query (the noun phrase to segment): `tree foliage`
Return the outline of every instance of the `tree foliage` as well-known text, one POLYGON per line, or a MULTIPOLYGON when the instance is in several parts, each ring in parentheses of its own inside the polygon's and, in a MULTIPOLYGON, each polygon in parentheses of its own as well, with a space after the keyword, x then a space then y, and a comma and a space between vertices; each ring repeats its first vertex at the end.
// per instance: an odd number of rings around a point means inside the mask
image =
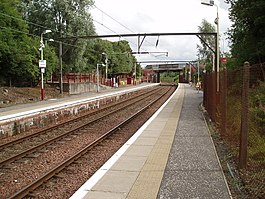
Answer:
POLYGON ((27 28, 27 24, 23 21, 20 14, 16 8, 19 4, 19 1, 2 0, 0 3, 0 25, 1 29, 0 34, 0 63, 1 77, 0 75, 1 82, 7 82, 11 83, 15 80, 19 80, 22 82, 28 79, 32 79, 36 71, 34 64, 34 57, 32 52, 31 43, 31 39, 24 33, 28 32, 27 28), (8 17, 10 15, 16 18, 12 18, 8 17), (22 20, 16 20, 20 18, 22 20))
POLYGON ((236 58, 238 64, 241 65, 245 61, 249 61, 252 63, 260 63, 265 62, 265 39, 264 35, 265 29, 265 0, 228 0, 231 4, 230 14, 230 18, 233 24, 231 29, 229 32, 230 40, 232 41, 231 52, 233 57, 236 58))
POLYGON ((121 41, 116 42, 112 42, 107 40, 103 40, 99 39, 100 40, 95 40, 91 41, 87 47, 87 48, 85 56, 88 61, 89 59, 87 70, 92 71, 96 69, 96 65, 99 63, 107 64, 105 62, 107 57, 108 62, 108 66, 109 74, 125 73, 129 73, 133 71, 136 60, 134 56, 132 56, 132 51, 130 47, 128 42, 123 40, 121 41))
MULTIPOLYGON (((91 35, 95 34, 95 30, 90 13, 88 11, 93 4, 93 0, 27 0, 23 0, 22 9, 24 16, 26 20, 31 22, 29 28, 30 33, 39 35, 46 29, 52 30, 52 33, 48 33, 50 38, 54 38, 58 41, 60 38, 64 38, 83 35, 91 35), (41 24, 41 26, 37 26, 36 24, 41 24)), ((63 41, 63 59, 64 65, 66 70, 73 68, 78 72, 82 71, 87 61, 83 55, 84 55, 86 48, 88 42, 83 40, 75 39, 67 39, 63 41)), ((58 43, 55 43, 55 47, 58 53, 58 43)))
MULTIPOLYGON (((75 36, 92 35, 96 34, 95 30, 89 10, 93 4, 93 0, 16 0, 12 1, 8 0, 2 0, 0 3, 0 68, 1 72, 0 77, 0 83, 17 82, 21 85, 21 82, 29 82, 34 83, 39 81, 40 73, 38 65, 40 58, 40 35, 46 30, 52 30, 52 32, 43 35, 45 47, 44 49, 44 58, 47 62, 47 67, 44 75, 48 78, 51 74, 59 71, 58 63, 59 45, 60 39, 63 44, 63 54, 62 56, 64 73, 70 72, 92 72, 98 63, 103 63, 105 59, 102 53, 108 56, 108 66, 109 74, 113 73, 132 72, 136 61, 135 57, 131 55, 131 49, 127 41, 112 42, 105 40, 95 40, 73 39, 75 36), (51 38, 55 40, 54 42, 48 42, 51 38)), ((141 67, 137 66, 139 72, 141 67)))
MULTIPOLYGON (((205 42, 213 49, 215 49, 215 37, 211 35, 202 35, 201 37, 203 41, 201 41, 201 46, 199 45, 197 45, 198 52, 199 56, 203 61, 205 65, 207 70, 211 70, 212 68, 212 60, 213 56, 212 55, 213 53, 205 43, 205 42)), ((199 25, 198 29, 200 33, 205 33, 216 32, 216 30, 214 26, 210 23, 203 19, 200 26, 199 25)))

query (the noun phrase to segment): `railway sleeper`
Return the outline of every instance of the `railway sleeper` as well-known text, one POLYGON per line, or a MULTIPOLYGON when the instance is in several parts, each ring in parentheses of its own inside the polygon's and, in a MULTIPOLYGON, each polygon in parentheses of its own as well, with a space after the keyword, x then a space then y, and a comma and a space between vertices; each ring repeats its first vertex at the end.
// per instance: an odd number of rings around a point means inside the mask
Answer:
MULTIPOLYGON (((9 170, 10 169, 14 169, 18 167, 16 166, 11 164, 7 164, 3 166, 2 165, 1 169, 9 170)), ((24 163, 24 162, 23 161, 23 163, 24 163)))
POLYGON ((56 143, 61 144, 65 144, 65 141, 63 140, 59 140, 61 141, 57 141, 56 143))
POLYGON ((26 158, 36 158, 40 156, 40 154, 38 153, 31 153, 33 154, 29 154, 24 157, 26 158))
POLYGON ((33 192, 29 192, 27 195, 27 197, 32 198, 37 198, 37 194, 36 194, 33 192))
POLYGON ((65 176, 59 173, 53 176, 53 177, 61 179, 65 178, 65 176))

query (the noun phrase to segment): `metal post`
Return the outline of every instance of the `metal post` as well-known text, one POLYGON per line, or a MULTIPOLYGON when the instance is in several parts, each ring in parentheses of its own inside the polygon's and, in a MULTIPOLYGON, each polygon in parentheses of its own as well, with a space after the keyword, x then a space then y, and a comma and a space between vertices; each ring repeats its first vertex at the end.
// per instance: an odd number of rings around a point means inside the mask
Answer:
POLYGON ((140 35, 138 35, 138 55, 140 52, 140 35))
POLYGON ((191 74, 192 76, 191 71, 191 64, 189 62, 189 81, 190 83, 192 81, 191 74))
POLYGON ((60 85, 60 93, 63 94, 63 78, 62 63, 62 41, 60 41, 59 44, 59 59, 60 73, 60 77, 59 81, 60 85))
POLYGON ((242 95, 242 102, 241 121, 241 128, 240 139, 239 164, 239 168, 241 169, 245 169, 247 166, 247 139, 249 126, 248 123, 249 114, 248 105, 249 101, 248 100, 249 80, 249 66, 250 66, 249 62, 245 62, 244 65, 243 72, 243 76, 242 95))
POLYGON ((216 90, 218 93, 220 89, 220 85, 219 80, 220 82, 219 73, 219 65, 220 57, 219 40, 219 18, 218 7, 214 2, 213 0, 212 0, 208 2, 202 1, 201 4, 209 6, 215 6, 217 9, 217 17, 215 22, 217 26, 217 30, 216 43, 216 48, 215 52, 216 54, 215 59, 216 61, 215 60, 217 75, 216 82, 217 86, 216 84, 216 90))
MULTIPOLYGON (((43 80, 44 82, 43 77, 44 69, 41 68, 41 100, 44 100, 44 83, 43 80)), ((41 44, 40 50, 41 48, 41 62, 43 59, 43 50, 44 46, 43 39, 43 33, 41 33, 41 39, 40 44, 41 42, 40 46, 41 44)))
POLYGON ((212 54, 213 58, 213 63, 212 70, 214 73, 215 69, 215 54, 214 53, 212 54))
POLYGON ((108 55, 104 52, 103 51, 102 55, 105 55, 106 59, 105 60, 105 68, 106 66, 105 71, 105 85, 107 85, 108 73, 108 55))
MULTIPOLYGON (((226 135, 227 123, 227 88, 228 90, 227 83, 227 70, 228 69, 224 68, 223 73, 220 74, 223 74, 223 81, 221 81, 221 85, 220 83, 221 89, 221 103, 222 107, 221 114, 222 121, 221 126, 221 133, 222 135, 226 135)), ((220 79, 222 80, 222 78, 220 79)))
POLYGON ((220 62, 219 64, 220 60, 220 55, 219 40, 219 34, 220 36, 219 29, 219 16, 218 11, 218 7, 216 4, 217 12, 217 16, 216 20, 217 26, 217 46, 216 53, 217 61, 216 59, 217 65, 217 92, 221 91, 220 90, 220 83, 219 70, 220 62))
POLYGON ((97 92, 99 92, 99 64, 97 64, 96 72, 97 80, 97 92))
POLYGON ((106 81, 105 79, 106 83, 104 84, 107 84, 108 74, 108 55, 105 53, 106 58, 105 63, 106 64, 105 77, 106 81))
POLYGON ((197 84, 196 86, 198 90, 198 94, 200 90, 200 84, 201 86, 200 79, 200 67, 199 58, 198 56, 197 68, 198 66, 198 71, 197 84))
POLYGON ((198 75, 197 80, 199 83, 200 79, 200 70, 199 57, 198 60, 197 64, 198 70, 198 75))
POLYGON ((134 66, 134 72, 135 82, 134 80, 136 86, 136 69, 137 63, 135 61, 134 66))
MULTIPOLYGON (((44 88, 43 75, 45 71, 46 64, 46 60, 45 62, 45 66, 39 66, 41 71, 41 100, 44 100, 44 88)), ((42 64, 44 60, 43 59, 43 49, 45 46, 43 40, 43 34, 49 33, 53 31, 49 30, 45 30, 45 31, 41 33, 40 47, 41 55, 41 62, 42 64)))
POLYGON ((44 72, 41 68, 41 100, 44 100, 44 85, 43 78, 44 80, 43 76, 44 72))

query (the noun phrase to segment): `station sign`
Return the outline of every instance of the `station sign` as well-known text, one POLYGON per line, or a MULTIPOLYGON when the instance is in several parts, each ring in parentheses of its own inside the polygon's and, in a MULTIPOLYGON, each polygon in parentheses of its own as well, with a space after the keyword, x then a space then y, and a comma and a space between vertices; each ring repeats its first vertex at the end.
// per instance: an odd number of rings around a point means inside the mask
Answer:
POLYGON ((39 60, 39 68, 46 68, 46 60, 39 60))
POLYGON ((227 64, 228 60, 228 58, 224 57, 222 58, 221 59, 221 63, 223 64, 227 64))

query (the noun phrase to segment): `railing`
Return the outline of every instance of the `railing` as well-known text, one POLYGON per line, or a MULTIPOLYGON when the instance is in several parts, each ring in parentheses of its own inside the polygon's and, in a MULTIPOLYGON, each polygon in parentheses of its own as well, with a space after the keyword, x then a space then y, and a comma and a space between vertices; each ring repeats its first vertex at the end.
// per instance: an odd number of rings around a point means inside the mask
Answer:
MULTIPOLYGON (((67 73, 69 74, 64 74, 62 78, 64 84, 65 83, 83 83, 88 82, 93 83, 97 83, 97 78, 95 73, 67 73)), ((125 75, 122 77, 118 77, 107 79, 100 75, 99 78, 99 83, 102 85, 113 87, 114 87, 117 85, 119 85, 136 84, 136 80, 133 78, 125 75)), ((58 83, 60 77, 53 74, 48 82, 54 83, 58 83)), ((138 83, 140 82, 138 81, 137 81, 138 83)))
POLYGON ((232 151, 232 155, 237 164, 239 170, 243 181, 242 187, 247 191, 248 197, 253 198, 263 198, 265 195, 265 64, 254 65, 250 66, 246 61, 245 66, 238 70, 222 70, 220 73, 220 92, 216 92, 217 82, 217 73, 205 74, 204 77, 204 99, 203 104, 208 113, 209 116, 217 128, 222 138, 232 151))

